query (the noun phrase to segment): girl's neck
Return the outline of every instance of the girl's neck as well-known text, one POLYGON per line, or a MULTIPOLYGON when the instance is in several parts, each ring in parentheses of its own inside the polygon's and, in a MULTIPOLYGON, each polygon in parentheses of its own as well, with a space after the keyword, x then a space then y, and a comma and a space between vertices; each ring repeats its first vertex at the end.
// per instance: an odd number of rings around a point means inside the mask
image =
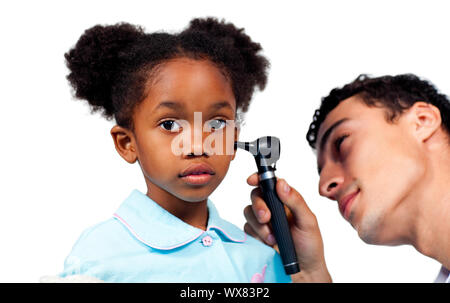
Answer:
POLYGON ((208 218, 207 199, 202 201, 194 202, 188 202, 178 198, 157 186, 149 182, 147 185, 147 191, 146 195, 158 204, 163 208, 186 223, 194 227, 204 230, 206 230, 207 226, 208 218))

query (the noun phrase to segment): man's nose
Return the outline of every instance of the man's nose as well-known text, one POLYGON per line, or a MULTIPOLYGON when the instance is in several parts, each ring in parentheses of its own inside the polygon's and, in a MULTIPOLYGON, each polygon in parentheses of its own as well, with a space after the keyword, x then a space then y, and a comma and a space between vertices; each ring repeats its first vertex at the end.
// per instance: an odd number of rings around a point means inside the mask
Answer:
POLYGON ((344 182, 344 177, 341 168, 337 165, 328 165, 323 167, 320 176, 319 187, 319 191, 320 195, 328 198, 332 200, 337 200, 337 194, 341 187, 344 182))

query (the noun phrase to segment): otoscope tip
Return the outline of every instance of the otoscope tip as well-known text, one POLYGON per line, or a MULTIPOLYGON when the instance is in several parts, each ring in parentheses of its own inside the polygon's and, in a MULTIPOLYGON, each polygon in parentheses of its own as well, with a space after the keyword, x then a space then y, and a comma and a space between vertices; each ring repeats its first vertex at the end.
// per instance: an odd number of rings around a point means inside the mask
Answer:
POLYGON ((246 142, 235 141, 234 144, 234 149, 240 148, 246 150, 248 150, 248 143, 246 142))

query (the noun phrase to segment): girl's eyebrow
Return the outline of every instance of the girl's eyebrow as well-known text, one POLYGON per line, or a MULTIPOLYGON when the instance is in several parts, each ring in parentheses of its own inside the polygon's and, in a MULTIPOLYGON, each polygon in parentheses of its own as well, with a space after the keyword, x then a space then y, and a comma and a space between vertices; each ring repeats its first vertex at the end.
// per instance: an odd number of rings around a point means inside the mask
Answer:
POLYGON ((232 110, 233 110, 233 108, 229 102, 225 101, 221 101, 211 105, 210 108, 212 110, 218 110, 224 108, 228 108, 232 110))
MULTIPOLYGON (((181 103, 172 101, 165 101, 158 104, 158 106, 154 109, 157 110, 161 108, 166 108, 175 109, 175 110, 183 108, 185 106, 181 103)), ((214 109, 217 110, 223 108, 228 108, 233 109, 233 108, 229 102, 225 101, 222 101, 215 103, 210 106, 210 109, 214 109)))
MULTIPOLYGON (((170 109, 177 112, 184 112, 185 109, 185 105, 183 103, 174 101, 163 101, 157 105, 153 112, 156 112, 165 108, 170 109)), ((231 111, 235 111, 231 104, 227 101, 220 101, 218 102, 213 104, 209 106, 209 110, 210 112, 214 112, 219 110, 223 108, 231 111)))
POLYGON ((158 105, 155 109, 155 111, 161 108, 167 108, 175 110, 181 110, 184 106, 181 104, 177 102, 171 101, 165 101, 158 104, 158 105))

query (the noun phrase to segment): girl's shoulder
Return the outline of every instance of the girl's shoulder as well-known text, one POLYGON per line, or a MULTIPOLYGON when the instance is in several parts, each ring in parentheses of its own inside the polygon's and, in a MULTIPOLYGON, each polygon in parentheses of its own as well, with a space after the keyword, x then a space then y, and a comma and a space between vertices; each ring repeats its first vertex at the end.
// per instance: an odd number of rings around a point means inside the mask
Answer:
POLYGON ((94 225, 84 230, 79 237, 73 246, 71 254, 86 258, 102 258, 112 254, 117 254, 119 250, 126 249, 134 243, 129 240, 128 230, 127 232, 119 222, 113 218, 111 218, 94 225), (129 242, 130 245, 125 244, 129 242))

